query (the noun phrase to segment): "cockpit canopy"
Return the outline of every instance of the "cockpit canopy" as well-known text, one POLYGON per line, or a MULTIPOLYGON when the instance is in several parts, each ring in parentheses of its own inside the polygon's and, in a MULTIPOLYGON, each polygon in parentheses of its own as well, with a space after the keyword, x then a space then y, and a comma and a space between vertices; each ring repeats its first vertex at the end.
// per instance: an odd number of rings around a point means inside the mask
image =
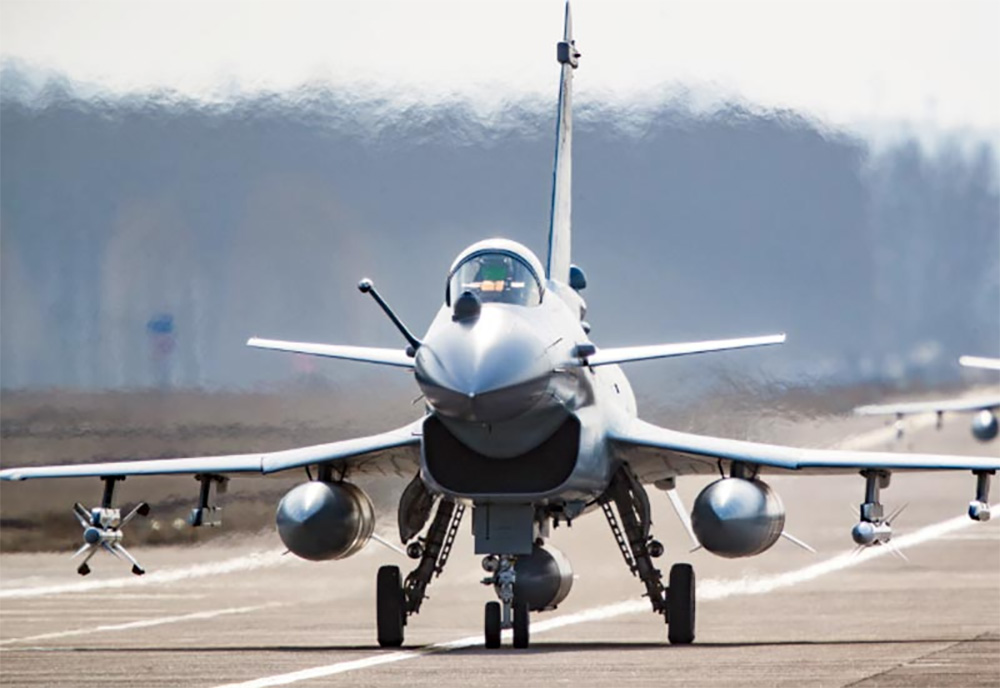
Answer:
POLYGON ((449 303, 465 291, 473 292, 484 303, 502 303, 526 306, 538 306, 541 302, 542 290, 537 276, 528 263, 514 252, 506 250, 485 249, 468 254, 452 272, 449 280, 448 293, 449 303))

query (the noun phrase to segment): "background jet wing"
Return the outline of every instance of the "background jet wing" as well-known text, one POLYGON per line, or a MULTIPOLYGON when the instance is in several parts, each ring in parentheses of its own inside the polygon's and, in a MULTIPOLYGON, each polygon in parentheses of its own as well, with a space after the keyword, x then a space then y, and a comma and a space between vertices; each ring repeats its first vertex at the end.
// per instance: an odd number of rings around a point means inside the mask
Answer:
POLYGON ((599 349, 581 362, 582 365, 595 366, 711 352, 781 344, 785 342, 786 334, 778 334, 765 336, 681 343, 673 343, 644 346, 599 349))
POLYGON ((1000 359, 965 355, 960 357, 959 362, 961 366, 1000 371, 1000 359))
POLYGON ((978 457, 798 448, 684 433, 667 429, 636 419, 623 429, 608 434, 617 456, 630 464, 645 483, 674 475, 719 473, 719 461, 740 461, 756 464, 767 469, 797 471, 810 474, 845 473, 867 468, 879 468, 893 470, 1000 470, 1000 457, 978 457))
POLYGON ((410 356, 403 350, 382 348, 350 346, 263 339, 254 337, 247 340, 247 346, 255 348, 297 353, 331 358, 358 361, 413 369, 414 365, 414 358, 410 356))
POLYGON ((419 467, 419 451, 422 420, 401 428, 377 435, 275 452, 208 457, 145 460, 13 468, 0 471, 0 479, 9 481, 44 478, 195 474, 267 474, 304 466, 335 461, 345 466, 352 472, 396 474, 410 478, 419 467))
POLYGON ((875 405, 861 406, 853 410, 856 415, 906 415, 922 413, 976 411, 988 409, 1000 408, 1000 395, 993 395, 980 397, 894 404, 875 405))

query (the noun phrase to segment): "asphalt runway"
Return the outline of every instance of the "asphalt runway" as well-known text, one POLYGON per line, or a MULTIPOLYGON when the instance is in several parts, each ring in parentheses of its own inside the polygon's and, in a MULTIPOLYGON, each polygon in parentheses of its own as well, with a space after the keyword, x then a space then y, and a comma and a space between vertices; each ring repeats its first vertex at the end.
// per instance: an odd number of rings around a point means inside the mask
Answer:
MULTIPOLYGON (((483 575, 469 537, 460 537, 445 574, 432 583, 423 611, 410 621, 402 651, 378 650, 374 630, 374 581, 378 565, 397 562, 408 571, 409 561, 373 543, 352 560, 315 564, 282 555, 278 536, 272 531, 192 548, 136 548, 133 552, 151 573, 141 578, 130 576, 124 564, 105 556, 93 559, 94 574, 78 578, 68 553, 0 555, 0 684, 12 686, 116 685, 217 686, 230 684, 320 686, 559 685, 582 686, 706 685, 935 686, 1000 685, 1000 518, 981 525, 963 516, 975 489, 971 474, 896 474, 882 498, 888 507, 910 504, 897 522, 896 541, 908 562, 882 547, 853 556, 849 532, 863 494, 863 480, 857 476, 770 479, 789 511, 785 528, 819 550, 813 555, 783 540, 760 557, 728 561, 703 552, 688 553, 690 544, 663 495, 653 491, 654 533, 668 546, 661 567, 678 560, 694 563, 700 584, 696 644, 684 648, 667 645, 664 625, 640 596, 640 583, 627 572, 600 511, 554 532, 551 542, 568 554, 577 576, 571 595, 558 611, 534 615, 530 650, 484 650, 481 644, 483 606, 494 594, 478 582, 483 575)), ((975 444, 963 418, 938 431, 921 422, 912 427, 905 444, 915 450, 995 455, 1000 446, 975 444)), ((892 433, 877 431, 880 421, 850 419, 826 431, 866 433, 852 439, 856 447, 882 448, 892 433)), ((706 479, 681 482, 679 491, 689 506, 706 479)))

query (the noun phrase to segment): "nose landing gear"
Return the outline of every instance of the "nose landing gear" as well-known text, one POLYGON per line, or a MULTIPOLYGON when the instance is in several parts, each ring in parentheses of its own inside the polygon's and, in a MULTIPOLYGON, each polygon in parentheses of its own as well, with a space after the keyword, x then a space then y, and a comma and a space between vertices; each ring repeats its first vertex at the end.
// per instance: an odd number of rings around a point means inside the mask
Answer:
POLYGON ((517 649, 527 649, 530 643, 530 611, 526 601, 515 599, 514 590, 516 579, 516 557, 506 555, 496 556, 490 555, 483 559, 483 569, 493 574, 484 578, 481 582, 494 587, 501 600, 486 603, 484 619, 484 644, 487 649, 498 649, 501 645, 501 631, 507 629, 512 629, 513 647, 517 649))

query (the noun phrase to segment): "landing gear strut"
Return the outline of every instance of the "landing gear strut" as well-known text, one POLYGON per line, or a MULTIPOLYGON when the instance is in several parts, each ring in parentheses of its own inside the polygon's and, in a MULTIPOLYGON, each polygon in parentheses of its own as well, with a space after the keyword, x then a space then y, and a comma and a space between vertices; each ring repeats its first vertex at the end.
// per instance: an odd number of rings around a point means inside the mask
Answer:
POLYGON ((623 557, 631 572, 642 581, 654 612, 661 614, 668 625, 668 640, 673 644, 689 644, 694 641, 695 618, 695 577, 691 564, 677 563, 670 568, 669 587, 663 587, 662 572, 653 565, 652 558, 662 555, 664 546, 650 535, 651 518, 648 498, 642 485, 626 465, 622 465, 615 474, 607 490, 600 500, 601 505, 623 557), (621 518, 620 527, 615 510, 621 518))
POLYGON ((377 580, 377 631, 379 646, 384 647, 400 647, 404 639, 404 627, 409 615, 418 613, 426 594, 426 588, 434 577, 441 574, 448 559, 465 509, 464 505, 442 498, 426 536, 411 544, 407 549, 409 556, 420 559, 419 565, 406 577, 404 585, 398 566, 384 566, 379 568, 377 580))

